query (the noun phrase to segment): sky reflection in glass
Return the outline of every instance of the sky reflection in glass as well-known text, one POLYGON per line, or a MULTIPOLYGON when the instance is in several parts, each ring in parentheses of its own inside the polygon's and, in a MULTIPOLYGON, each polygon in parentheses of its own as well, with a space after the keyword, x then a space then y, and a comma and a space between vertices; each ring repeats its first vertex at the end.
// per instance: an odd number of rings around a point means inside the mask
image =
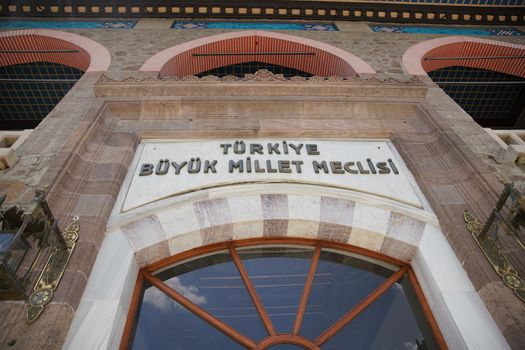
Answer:
POLYGON ((166 284, 194 303, 240 332, 255 340, 260 340, 268 335, 257 311, 238 271, 228 252, 224 252, 205 257, 182 264, 170 270, 170 274, 175 276, 164 280, 166 284))
POLYGON ((393 272, 387 268, 353 257, 327 251, 322 251, 315 275, 300 334, 308 338, 314 339, 367 296, 390 276, 393 272))
POLYGON ((401 284, 396 283, 384 294, 338 333, 322 346, 322 350, 359 349, 368 349, 372 350, 393 349, 405 350, 428 349, 433 347, 420 346, 425 343, 425 341, 417 323, 401 284))
POLYGON ((262 303, 267 311, 277 333, 287 333, 291 332, 296 316, 297 310, 304 288, 304 284, 310 267, 314 249, 303 248, 278 247, 274 248, 252 248, 238 251, 262 303))
POLYGON ((155 287, 149 287, 145 292, 141 307, 132 348, 134 350, 167 350, 224 349, 240 350, 245 348, 241 346, 184 308, 182 306, 155 287))
MULTIPOLYGON (((235 249, 241 259, 236 262, 245 270, 248 277, 244 281, 229 251, 225 250, 187 261, 158 272, 154 275, 171 288, 173 293, 183 297, 193 304, 197 314, 200 308, 232 327, 237 332, 229 333, 237 342, 218 331, 224 326, 216 320, 204 321, 149 283, 161 283, 146 273, 144 291, 133 338, 131 350, 243 349, 244 339, 255 346, 262 341, 272 340, 245 286, 252 284, 261 303, 279 337, 278 344, 270 346, 266 350, 299 350, 301 346, 282 342, 293 342, 292 331, 299 305, 314 256, 314 247, 276 246, 256 246, 235 249)), ((397 282, 373 302, 366 298, 390 277, 397 268, 363 257, 345 253, 321 249, 299 336, 311 342, 337 322, 341 317, 360 304, 367 305, 364 310, 320 345, 322 350, 357 349, 439 349, 438 345, 407 275, 398 274, 397 282)))

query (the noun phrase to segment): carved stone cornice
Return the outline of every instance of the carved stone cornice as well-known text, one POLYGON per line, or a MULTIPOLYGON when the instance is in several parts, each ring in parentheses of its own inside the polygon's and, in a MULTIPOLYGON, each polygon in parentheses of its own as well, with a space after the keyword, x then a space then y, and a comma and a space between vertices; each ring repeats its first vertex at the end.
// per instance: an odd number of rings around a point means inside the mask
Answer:
POLYGON ((230 75, 221 77, 211 75, 202 77, 192 76, 186 76, 182 77, 172 76, 161 78, 147 77, 143 78, 129 77, 120 80, 111 78, 104 74, 98 79, 97 84, 118 83, 161 83, 184 82, 196 82, 203 83, 210 82, 233 83, 260 82, 304 83, 361 83, 366 84, 399 85, 422 86, 425 84, 416 76, 411 76, 405 79, 397 79, 392 77, 366 76, 338 77, 340 76, 324 77, 317 76, 307 77, 295 76, 290 78, 286 78, 281 74, 274 74, 268 70, 262 69, 253 74, 246 74, 244 78, 241 78, 230 75))

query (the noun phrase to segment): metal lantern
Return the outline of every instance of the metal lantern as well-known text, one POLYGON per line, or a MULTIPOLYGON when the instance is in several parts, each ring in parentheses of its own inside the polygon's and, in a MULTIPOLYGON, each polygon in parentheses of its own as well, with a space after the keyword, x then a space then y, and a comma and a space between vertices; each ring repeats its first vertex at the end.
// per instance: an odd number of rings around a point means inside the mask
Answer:
POLYGON ((31 276, 43 254, 50 249, 67 249, 65 241, 45 200, 46 194, 45 190, 37 190, 34 198, 28 205, 21 205, 17 204, 4 206, 5 196, 0 197, 0 300, 6 300, 27 299, 26 289, 31 276))

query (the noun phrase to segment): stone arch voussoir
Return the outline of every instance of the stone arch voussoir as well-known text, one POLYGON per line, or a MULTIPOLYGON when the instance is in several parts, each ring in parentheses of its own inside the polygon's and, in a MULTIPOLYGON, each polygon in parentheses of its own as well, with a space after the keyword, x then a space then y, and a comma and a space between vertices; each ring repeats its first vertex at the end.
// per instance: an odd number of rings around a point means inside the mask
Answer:
POLYGON ((431 224, 403 210, 372 205, 369 203, 320 195, 274 194, 235 195, 224 198, 209 199, 168 206, 141 216, 134 215, 135 219, 119 227, 129 241, 139 266, 145 266, 185 251, 210 244, 234 240, 253 238, 269 238, 282 237, 318 239, 353 245, 408 262, 416 255, 418 245, 427 226, 431 224))

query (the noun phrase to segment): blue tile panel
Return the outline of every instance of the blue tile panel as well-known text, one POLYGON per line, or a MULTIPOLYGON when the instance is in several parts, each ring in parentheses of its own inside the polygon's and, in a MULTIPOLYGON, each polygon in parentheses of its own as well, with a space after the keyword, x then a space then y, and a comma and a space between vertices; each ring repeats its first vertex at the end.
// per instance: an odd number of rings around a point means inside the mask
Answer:
POLYGON ((34 29, 38 28, 51 29, 130 29, 134 27, 137 21, 70 21, 66 20, 60 21, 35 21, 13 20, 2 20, 0 23, 0 29, 34 29))
POLYGON ((318 31, 338 31, 338 28, 333 24, 311 23, 308 24, 300 23, 270 22, 238 22, 232 21, 210 22, 187 22, 175 21, 172 26, 173 29, 245 29, 268 30, 295 30, 318 31))
POLYGON ((491 36, 520 36, 524 34, 520 31, 513 28, 473 28, 451 27, 415 26, 404 26, 382 25, 371 25, 370 27, 374 32, 401 33, 424 34, 462 35, 491 36))

